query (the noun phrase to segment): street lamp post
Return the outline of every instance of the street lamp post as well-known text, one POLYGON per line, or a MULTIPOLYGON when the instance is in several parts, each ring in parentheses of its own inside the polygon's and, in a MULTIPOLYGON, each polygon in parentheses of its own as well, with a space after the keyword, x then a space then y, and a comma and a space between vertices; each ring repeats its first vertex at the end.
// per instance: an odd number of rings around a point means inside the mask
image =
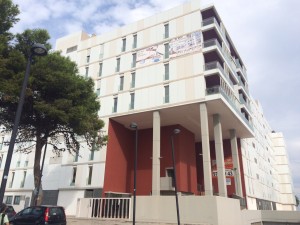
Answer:
POLYGON ((135 150, 134 167, 134 190, 132 191, 134 191, 133 195, 134 193, 133 204, 133 225, 135 225, 136 215, 136 180, 137 164, 137 154, 138 138, 138 127, 136 123, 134 122, 133 121, 130 125, 130 128, 135 129, 135 150))
POLYGON ((174 128, 173 133, 171 136, 172 155, 172 159, 174 174, 174 179, 175 193, 176 205, 177 217, 177 221, 178 225, 180 225, 180 220, 179 205, 177 191, 177 186, 176 173, 175 158, 174 145, 173 136, 180 133, 180 130, 179 129, 175 129, 174 128))
POLYGON ((25 75, 23 82, 19 100, 13 128, 10 141, 5 165, 2 178, 0 190, 0 203, 4 202, 3 201, 5 190, 9 172, 10 166, 11 161, 14 147, 16 138, 17 136, 18 128, 22 111, 23 106, 25 97, 25 93, 29 77, 30 69, 32 58, 35 55, 39 56, 43 56, 47 54, 47 50, 44 45, 40 44, 37 43, 32 45, 30 54, 28 58, 25 75))

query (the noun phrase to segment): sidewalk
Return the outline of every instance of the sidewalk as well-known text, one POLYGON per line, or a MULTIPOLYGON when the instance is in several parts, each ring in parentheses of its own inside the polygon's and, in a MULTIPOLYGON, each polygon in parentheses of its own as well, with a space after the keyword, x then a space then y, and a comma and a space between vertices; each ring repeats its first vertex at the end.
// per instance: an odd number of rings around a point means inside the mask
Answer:
MULTIPOLYGON (((128 225, 132 224, 132 221, 126 220, 118 220, 100 219, 91 218, 89 219, 83 218, 67 217, 67 225, 128 225)), ((176 225, 173 223, 160 223, 152 222, 154 223, 146 222, 137 222, 134 224, 139 225, 176 225)))

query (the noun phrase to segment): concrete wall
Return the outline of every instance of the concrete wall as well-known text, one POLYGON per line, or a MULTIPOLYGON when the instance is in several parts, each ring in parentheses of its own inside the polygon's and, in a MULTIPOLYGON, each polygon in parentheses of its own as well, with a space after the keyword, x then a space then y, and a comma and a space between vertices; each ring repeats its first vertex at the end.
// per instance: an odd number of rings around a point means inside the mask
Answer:
MULTIPOLYGON (((239 200, 231 199, 215 196, 179 196, 179 206, 181 223, 200 223, 216 225, 242 225, 242 220, 239 207, 239 200)), ((166 222, 176 223, 177 219, 176 212, 175 196, 137 196, 137 206, 136 215, 137 221, 166 222)))

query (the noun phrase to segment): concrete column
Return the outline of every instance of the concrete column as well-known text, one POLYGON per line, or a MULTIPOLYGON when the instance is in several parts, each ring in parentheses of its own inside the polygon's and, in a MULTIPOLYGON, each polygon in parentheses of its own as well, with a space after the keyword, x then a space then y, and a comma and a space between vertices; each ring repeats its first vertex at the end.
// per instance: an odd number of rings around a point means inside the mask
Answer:
POLYGON ((214 133, 215 144, 216 158, 217 168, 218 182, 219 196, 227 197, 227 188, 226 184, 225 167, 224 159, 223 144, 222 132, 222 128, 220 120, 220 116, 219 114, 215 114, 213 115, 214 133))
POLYGON ((208 121, 208 117, 207 108, 205 103, 201 103, 200 106, 200 115, 201 129, 202 149, 203 162, 204 178, 204 183, 205 195, 208 196, 212 196, 213 194, 212 180, 211 161, 210 155, 209 136, 208 121))
POLYGON ((152 162, 152 195, 157 196, 161 195, 160 194, 160 115, 158 111, 155 111, 153 114, 153 143, 152 162))
POLYGON ((240 171, 239 158, 237 142, 236 131, 235 129, 231 129, 230 132, 230 139, 232 156, 234 171, 235 182, 236 184, 235 186, 236 190, 236 194, 241 197, 242 197, 242 191, 241 178, 240 171))

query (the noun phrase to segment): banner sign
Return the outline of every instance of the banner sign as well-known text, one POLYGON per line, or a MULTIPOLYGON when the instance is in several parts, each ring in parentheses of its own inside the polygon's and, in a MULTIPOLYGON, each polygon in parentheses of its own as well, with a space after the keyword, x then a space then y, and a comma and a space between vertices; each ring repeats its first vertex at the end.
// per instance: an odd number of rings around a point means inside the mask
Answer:
MULTIPOLYGON (((172 58, 193 52, 198 51, 201 49, 201 31, 197 31, 192 33, 170 40, 169 45, 169 58, 172 58)), ((164 44, 160 44, 158 45, 154 45, 144 49, 137 51, 137 56, 136 61, 137 65, 144 65, 152 63, 161 62, 164 58, 165 50, 165 46, 164 44)))
POLYGON ((137 61, 136 59, 137 64, 144 65, 146 64, 158 62, 163 60, 164 54, 164 46, 162 45, 154 45, 152 46, 141 50, 137 52, 137 61))
POLYGON ((186 54, 193 52, 198 51, 201 49, 201 32, 199 31, 197 31, 190 34, 185 35, 171 40, 169 44, 169 52, 170 58, 172 58, 186 54))

